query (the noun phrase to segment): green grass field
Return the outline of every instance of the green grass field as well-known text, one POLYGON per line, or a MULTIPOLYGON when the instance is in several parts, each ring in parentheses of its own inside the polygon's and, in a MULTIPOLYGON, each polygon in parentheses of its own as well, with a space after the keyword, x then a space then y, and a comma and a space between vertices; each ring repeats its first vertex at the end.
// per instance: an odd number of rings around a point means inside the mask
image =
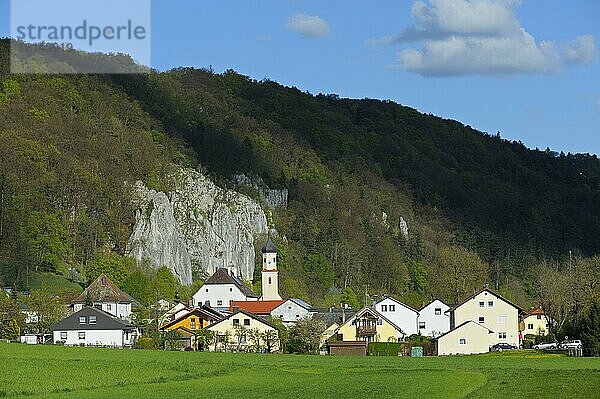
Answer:
POLYGON ((145 351, 0 344, 0 397, 59 398, 170 398, 176 396, 184 398, 306 398, 378 398, 600 398, 600 358, 572 358, 543 354, 531 351, 471 356, 440 358, 331 357, 317 356, 267 355, 145 351))

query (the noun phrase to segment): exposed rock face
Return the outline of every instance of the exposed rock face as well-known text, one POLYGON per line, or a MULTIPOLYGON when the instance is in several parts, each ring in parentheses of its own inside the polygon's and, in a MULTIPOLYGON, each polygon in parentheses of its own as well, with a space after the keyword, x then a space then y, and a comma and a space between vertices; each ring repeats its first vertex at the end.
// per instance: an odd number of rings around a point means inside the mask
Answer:
POLYGON ((279 207, 287 208, 288 200, 288 195, 289 193, 287 189, 278 190, 269 188, 259 175, 252 178, 250 178, 243 174, 239 174, 232 177, 232 181, 237 186, 244 185, 249 186, 257 190, 258 194, 260 195, 261 201, 266 208, 273 210, 279 207))
POLYGON ((171 269, 175 277, 183 284, 190 284, 192 280, 191 269, 191 261, 181 229, 174 216, 173 208, 165 193, 147 189, 141 182, 137 182, 135 187, 139 200, 135 226, 129 242, 129 254, 139 261, 148 260, 153 268, 167 266, 171 269))
POLYGON ((154 266, 168 265, 184 285, 191 282, 192 264, 211 275, 218 267, 233 267, 238 275, 250 280, 253 276, 255 259, 254 244, 254 236, 268 233, 267 217, 258 203, 247 197, 234 191, 222 189, 198 172, 186 169, 178 171, 174 177, 176 184, 169 200, 165 194, 146 189, 139 182, 136 187, 142 199, 141 203, 152 203, 153 207, 141 207, 137 215, 137 222, 130 241, 131 255, 140 260, 148 257, 154 266))
POLYGON ((404 238, 408 238, 409 233, 408 226, 407 222, 405 221, 403 217, 400 217, 399 226, 400 231, 404 237, 404 238))

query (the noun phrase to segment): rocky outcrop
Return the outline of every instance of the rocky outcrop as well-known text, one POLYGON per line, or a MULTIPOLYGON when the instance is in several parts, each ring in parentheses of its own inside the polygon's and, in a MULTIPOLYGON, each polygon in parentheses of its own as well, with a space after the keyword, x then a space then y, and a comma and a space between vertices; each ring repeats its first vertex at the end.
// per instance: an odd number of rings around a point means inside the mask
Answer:
POLYGON ((253 188, 258 194, 263 205, 267 208, 273 210, 280 207, 287 208, 288 200, 288 195, 289 193, 287 189, 273 189, 267 186, 260 176, 257 176, 250 178, 243 174, 238 174, 233 176, 232 181, 236 187, 245 186, 253 188))
POLYGON ((166 194, 148 189, 139 181, 135 186, 137 197, 136 223, 129 241, 129 255, 140 261, 148 261, 153 268, 158 268, 164 265, 169 267, 177 279, 183 284, 190 284, 192 280, 191 260, 181 228, 174 216, 173 208, 166 194))
POLYGON ((140 198, 140 209, 137 214, 136 223, 130 242, 130 254, 138 260, 148 258, 153 266, 165 265, 171 268, 183 284, 191 283, 192 264, 210 275, 219 267, 232 267, 238 275, 251 280, 253 276, 255 259, 254 238, 259 235, 265 235, 268 230, 266 215, 257 202, 235 191, 223 189, 198 172, 188 169, 177 171, 174 175, 175 187, 169 195, 149 190, 139 183, 135 186, 140 198))

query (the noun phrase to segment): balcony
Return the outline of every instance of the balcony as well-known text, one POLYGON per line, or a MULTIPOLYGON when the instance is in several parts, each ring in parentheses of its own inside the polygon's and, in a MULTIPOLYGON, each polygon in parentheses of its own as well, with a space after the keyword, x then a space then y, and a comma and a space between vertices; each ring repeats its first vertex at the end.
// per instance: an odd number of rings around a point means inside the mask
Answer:
POLYGON ((376 335, 376 326, 358 326, 357 329, 357 333, 358 337, 365 337, 372 336, 376 335))

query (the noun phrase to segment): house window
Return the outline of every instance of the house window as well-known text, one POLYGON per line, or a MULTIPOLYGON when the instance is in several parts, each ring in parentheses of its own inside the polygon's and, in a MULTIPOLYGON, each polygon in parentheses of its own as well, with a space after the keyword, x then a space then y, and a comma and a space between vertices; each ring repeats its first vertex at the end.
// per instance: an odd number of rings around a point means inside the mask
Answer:
POLYGON ((498 338, 501 339, 506 339, 507 335, 506 332, 499 332, 498 334, 498 338))
POLYGON ((506 316, 501 315, 497 317, 497 323, 500 324, 506 324, 507 318, 506 316))
POLYGON ((250 326, 250 319, 244 319, 244 326, 250 326))
POLYGON ((207 289, 206 287, 205 292, 208 293, 209 291, 208 287, 207 289))
POLYGON ((425 329, 426 327, 426 323, 424 322, 419 322, 419 329, 425 329))
POLYGON ((537 315, 537 320, 541 320, 541 315, 537 315))
POLYGON ((95 316, 89 316, 89 324, 94 325, 95 325, 97 321, 97 317, 95 316))
POLYGON ((232 292, 233 290, 233 288, 230 288, 229 291, 232 292))
POLYGON ((485 302, 483 301, 479 301, 479 306, 480 308, 484 308, 485 306, 485 302))
POLYGON ((494 306, 494 302, 492 301, 488 301, 488 307, 493 307, 494 306))
POLYGON ((270 276, 268 279, 268 284, 271 285, 272 283, 272 279, 270 276))
POLYGON ((60 339, 62 340, 66 340, 67 338, 67 332, 61 332, 60 335, 60 339))
POLYGON ((296 319, 299 319, 300 317, 301 316, 297 314, 296 316, 295 314, 296 319))
POLYGON ((383 323, 382 319, 377 319, 377 325, 382 325, 383 323))
POLYGON ((78 334, 78 338, 81 340, 85 339, 85 332, 79 332, 78 334))
POLYGON ((532 330, 534 329, 534 325, 532 324, 528 324, 527 327, 528 330, 532 330))
POLYGON ((484 316, 480 316, 478 319, 478 321, 480 324, 484 324, 485 322, 485 318, 484 316))
POLYGON ((79 324, 86 324, 86 316, 80 316, 79 319, 79 324))
POLYGON ((109 312, 111 309, 111 304, 107 304, 106 307, 109 312))
POLYGON ((193 330, 197 329, 196 328, 196 320, 195 318, 191 318, 190 321, 190 328, 193 330))
POLYGON ((239 336, 239 343, 242 344, 246 344, 247 342, 246 335, 245 333, 241 333, 239 336))
POLYGON ((233 319, 233 325, 235 326, 239 326, 240 324, 240 320, 238 319, 233 319))
POLYGON ((459 345, 466 345, 467 341, 466 342, 466 338, 460 338, 459 341, 459 345))
POLYGON ((386 312, 387 310, 387 305, 382 305, 381 308, 382 312, 386 312))
POLYGON ((222 300, 217 300, 217 306, 222 306, 223 302, 222 300))
POLYGON ((395 310, 395 305, 389 305, 389 310, 390 312, 394 312, 395 310))
POLYGON ((435 315, 441 315, 441 308, 435 308, 435 315))

